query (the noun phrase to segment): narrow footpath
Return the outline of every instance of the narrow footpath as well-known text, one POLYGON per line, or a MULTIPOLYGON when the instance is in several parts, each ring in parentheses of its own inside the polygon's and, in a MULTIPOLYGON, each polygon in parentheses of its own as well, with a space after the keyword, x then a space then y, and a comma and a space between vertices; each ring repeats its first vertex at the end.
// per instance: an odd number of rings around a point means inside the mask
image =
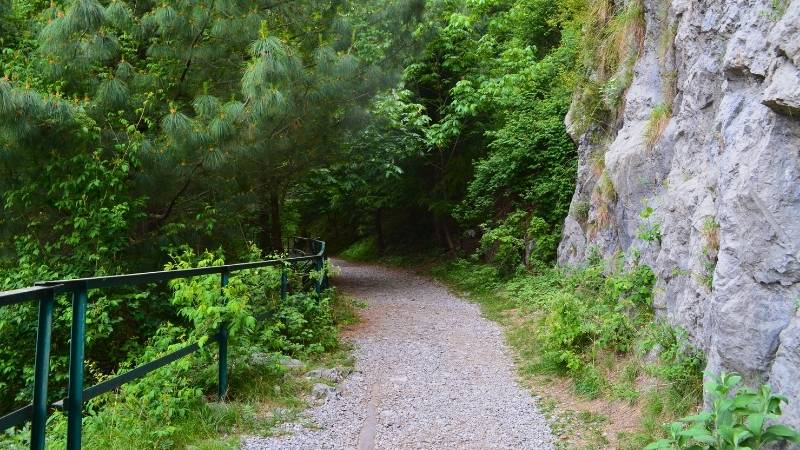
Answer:
POLYGON ((285 425, 286 435, 266 438, 250 437, 243 442, 246 449, 553 449, 553 442, 547 421, 538 410, 535 400, 517 383, 511 356, 498 325, 483 318, 477 306, 453 295, 436 282, 408 271, 340 261, 333 261, 342 271, 335 281, 336 286, 347 294, 367 303, 368 307, 361 312, 362 322, 344 337, 355 344, 356 370, 339 385, 336 391, 304 413, 299 423, 285 425))

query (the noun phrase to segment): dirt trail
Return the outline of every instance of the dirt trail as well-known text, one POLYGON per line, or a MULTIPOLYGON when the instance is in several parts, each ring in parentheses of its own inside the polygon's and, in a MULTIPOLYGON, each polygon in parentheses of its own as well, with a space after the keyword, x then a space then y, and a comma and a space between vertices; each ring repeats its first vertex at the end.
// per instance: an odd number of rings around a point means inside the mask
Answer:
POLYGON ((286 426, 287 435, 268 438, 249 438, 244 443, 245 449, 553 449, 553 441, 548 424, 527 391, 517 383, 511 356, 498 325, 481 317, 478 307, 453 295, 436 282, 404 270, 335 261, 342 270, 335 283, 344 293, 367 302, 360 325, 345 336, 355 344, 356 371, 339 386, 339 391, 304 413, 303 422, 286 426))

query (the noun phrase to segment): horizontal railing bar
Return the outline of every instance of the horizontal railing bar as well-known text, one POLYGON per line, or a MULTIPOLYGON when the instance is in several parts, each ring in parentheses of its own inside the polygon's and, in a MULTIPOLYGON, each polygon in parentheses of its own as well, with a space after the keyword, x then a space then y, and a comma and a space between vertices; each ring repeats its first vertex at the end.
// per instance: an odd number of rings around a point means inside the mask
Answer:
POLYGON ((37 299, 43 298, 46 293, 55 289, 51 286, 34 286, 36 287, 25 288, 2 292, 0 292, 0 307, 7 306, 37 299))
POLYGON ((224 266, 228 268, 230 272, 242 270, 262 267, 279 265, 285 263, 291 264, 311 260, 323 256, 320 254, 316 254, 314 255, 309 255, 292 257, 282 258, 284 259, 270 260, 247 263, 241 263, 224 266))
POLYGON ((88 388, 83 391, 83 396, 85 402, 97 396, 115 389, 128 382, 141 377, 153 371, 158 369, 199 350, 201 347, 196 343, 187 346, 149 362, 111 379, 102 382, 88 388))
MULTIPOLYGON (((324 258, 326 245, 324 241, 309 238, 294 237, 294 239, 319 243, 317 253, 313 254, 252 262, 209 267, 173 270, 77 279, 37 282, 34 287, 0 292, 0 307, 11 305, 33 300, 43 300, 48 296, 66 292, 85 292, 85 290, 127 285, 144 284, 181 278, 217 274, 228 274, 236 271, 289 264, 298 266, 302 271, 316 267, 320 258, 324 258)), ((187 346, 137 367, 125 373, 82 390, 83 402, 113 390, 130 381, 140 378, 149 373, 200 350, 200 345, 196 343, 187 346)), ((0 431, 29 422, 33 416, 33 404, 29 404, 0 417, 0 431)), ((273 312, 266 312, 256 316, 259 322, 272 316, 273 312)), ((66 398, 51 404, 51 407, 63 408, 67 401, 66 398)), ((221 334, 210 336, 214 340, 219 341, 221 334)))
POLYGON ((33 410, 33 404, 29 404, 21 408, 11 412, 0 418, 0 431, 4 431, 9 428, 20 425, 28 421, 32 418, 33 410))
POLYGON ((291 264, 305 261, 309 261, 322 256, 322 252, 314 255, 291 257, 280 259, 197 268, 118 275, 53 281, 37 282, 36 287, 47 287, 61 285, 56 288, 56 292, 66 292, 85 285, 87 289, 94 289, 136 284, 144 284, 175 279, 237 271, 278 265, 286 263, 291 264))
POLYGON ((59 284, 63 286, 59 291, 69 291, 81 286, 86 286, 86 289, 106 288, 124 285, 143 284, 202 275, 216 274, 222 272, 222 266, 210 267, 152 272, 101 277, 84 278, 68 280, 37 282, 36 286, 49 286, 55 284, 59 284))

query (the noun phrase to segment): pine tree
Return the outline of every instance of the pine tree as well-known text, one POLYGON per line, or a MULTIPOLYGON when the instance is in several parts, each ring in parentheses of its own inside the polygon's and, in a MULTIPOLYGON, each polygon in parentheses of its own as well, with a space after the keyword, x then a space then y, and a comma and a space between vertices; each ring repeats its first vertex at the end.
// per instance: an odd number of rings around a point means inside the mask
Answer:
MULTIPOLYGON (((201 239, 211 245, 230 229, 247 229, 249 239, 260 233, 262 246, 275 249, 281 245, 281 209, 292 186, 312 169, 336 160, 339 140, 345 130, 363 125, 367 102, 377 91, 396 81, 395 69, 386 63, 386 53, 411 31, 410 22, 423 3, 418 0, 386 4, 379 1, 361 3, 300 1, 169 1, 156 4, 118 0, 105 4, 92 0, 74 0, 22 12, 28 38, 13 58, 2 57, 7 79, 0 94, 14 91, 27 106, 13 108, 18 119, 0 124, 15 173, 36 177, 43 162, 30 159, 26 153, 40 145, 40 154, 59 155, 64 158, 91 153, 110 161, 122 159, 131 167, 131 176, 124 180, 132 200, 146 202, 143 219, 128 229, 137 253, 162 250, 145 246, 157 236, 161 246, 201 239), (377 26, 388 10, 405 18, 377 26), (211 220, 218 222, 217 232, 196 232, 211 220), (217 217, 220 210, 229 211, 225 218, 217 217)), ((62 210, 40 224, 44 230, 67 213, 62 210)))

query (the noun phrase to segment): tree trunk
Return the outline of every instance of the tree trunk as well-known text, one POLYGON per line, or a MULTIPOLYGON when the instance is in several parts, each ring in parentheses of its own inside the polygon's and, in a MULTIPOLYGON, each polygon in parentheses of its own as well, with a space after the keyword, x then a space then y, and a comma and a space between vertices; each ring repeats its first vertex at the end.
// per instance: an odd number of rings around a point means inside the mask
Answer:
POLYGON ((374 217, 375 221, 375 228, 377 240, 378 250, 379 254, 383 254, 385 250, 385 242, 384 238, 383 227, 382 208, 376 208, 374 217))
POLYGON ((449 225, 447 219, 445 219, 442 224, 442 229, 445 237, 445 241, 447 246, 447 251, 453 251, 455 248, 452 238, 449 225))
POLYGON ((447 251, 452 251, 454 248, 454 246, 449 228, 446 219, 434 215, 434 223, 436 234, 441 246, 447 251))
POLYGON ((259 244, 262 251, 266 253, 270 250, 272 244, 271 241, 270 229, 269 224, 270 220, 269 211, 265 205, 263 205, 259 214, 259 219, 261 231, 259 235, 259 244))
POLYGON ((272 192, 269 197, 270 209, 270 230, 269 232, 271 240, 271 250, 278 251, 283 251, 282 233, 281 212, 281 206, 280 197, 277 192, 272 192))

